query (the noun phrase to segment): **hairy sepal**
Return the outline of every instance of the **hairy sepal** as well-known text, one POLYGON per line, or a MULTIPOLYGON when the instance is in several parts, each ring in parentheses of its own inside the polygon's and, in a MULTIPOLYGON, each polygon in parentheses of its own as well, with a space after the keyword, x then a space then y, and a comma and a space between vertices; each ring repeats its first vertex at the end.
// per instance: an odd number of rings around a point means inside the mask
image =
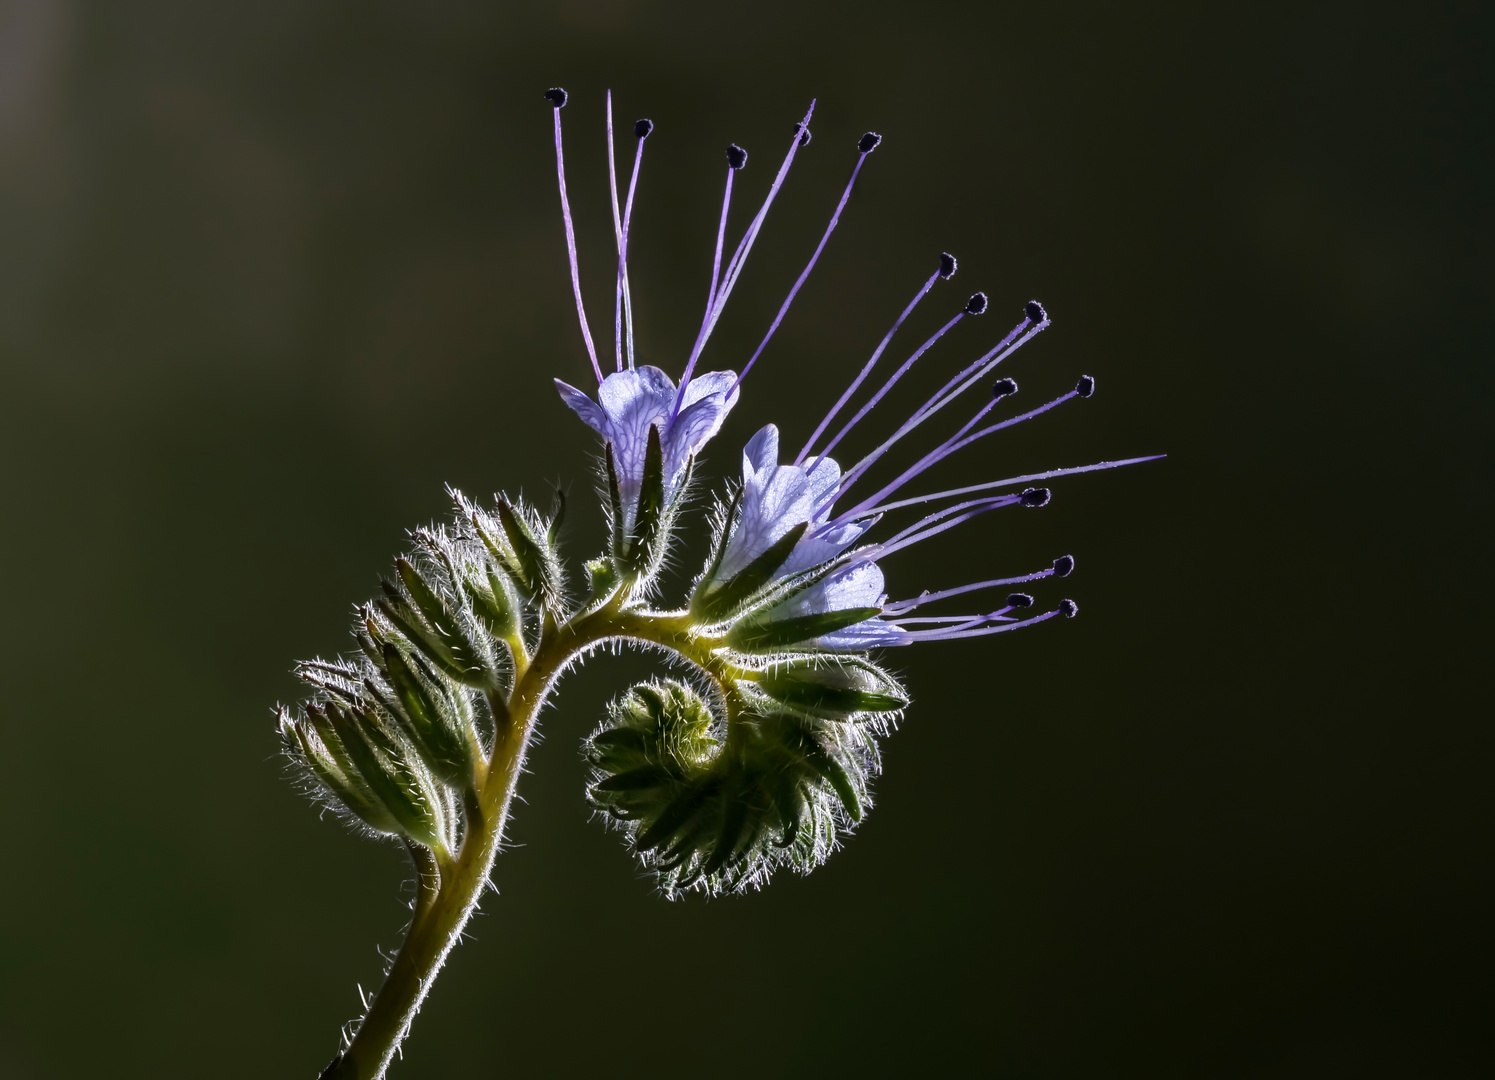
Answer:
POLYGON ((612 705, 608 722, 587 740, 584 751, 594 770, 588 796, 628 837, 635 853, 657 876, 667 896, 693 889, 714 895, 760 884, 777 868, 788 867, 804 873, 825 859, 836 843, 837 833, 859 819, 867 802, 867 782, 878 766, 872 731, 855 725, 829 725, 821 718, 777 708, 773 702, 755 695, 746 711, 725 720, 714 717, 705 700, 683 683, 664 681, 639 685, 612 705))

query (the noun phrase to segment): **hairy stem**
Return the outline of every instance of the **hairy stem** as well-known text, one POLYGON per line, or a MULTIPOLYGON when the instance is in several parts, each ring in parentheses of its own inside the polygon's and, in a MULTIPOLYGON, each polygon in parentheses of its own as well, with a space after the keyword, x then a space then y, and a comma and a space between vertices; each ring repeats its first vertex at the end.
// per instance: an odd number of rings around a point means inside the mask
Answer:
POLYGON ((322 1072, 320 1080, 378 1080, 383 1076, 441 967, 477 905, 499 848, 513 796, 539 713, 555 681, 577 655, 610 638, 641 640, 670 649, 704 670, 724 687, 731 685, 722 664, 707 645, 690 634, 684 617, 620 610, 615 602, 565 625, 548 622, 532 657, 516 656, 516 680, 508 701, 494 701, 497 724, 493 750, 477 781, 476 798, 469 803, 468 825, 461 847, 450 860, 438 860, 422 847, 410 846, 418 877, 418 893, 408 934, 349 1046, 322 1072))

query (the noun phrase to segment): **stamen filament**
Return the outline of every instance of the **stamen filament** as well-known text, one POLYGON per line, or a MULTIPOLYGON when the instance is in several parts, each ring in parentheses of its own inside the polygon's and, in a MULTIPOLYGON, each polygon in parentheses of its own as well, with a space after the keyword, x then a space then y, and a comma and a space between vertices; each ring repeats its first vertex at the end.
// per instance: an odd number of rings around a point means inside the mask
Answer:
POLYGON ((795 282, 763 339, 736 379, 728 395, 735 391, 752 368, 783 320, 789 308, 814 267, 835 228, 848 201, 859 173, 868 156, 868 152, 861 152, 849 180, 826 229, 806 266, 795 282))
POLYGON ((627 193, 622 225, 622 250, 620 256, 620 273, 626 331, 626 350, 629 370, 635 368, 634 331, 634 322, 631 307, 631 293, 626 260, 629 241, 631 217, 644 146, 645 138, 639 137, 627 193))
POLYGON ((873 546, 867 557, 871 559, 880 559, 899 550, 921 542, 979 515, 1004 506, 1017 505, 1021 496, 1007 495, 961 503, 929 516, 901 531, 887 541, 873 546), (940 520, 947 517, 951 520, 940 520))
POLYGON ((794 132, 788 152, 776 175, 764 202, 748 227, 729 263, 719 287, 715 284, 706 320, 694 346, 681 380, 670 419, 671 425, 679 412, 685 392, 700 354, 716 324, 766 216, 784 181, 800 144, 803 132, 807 130, 815 105, 813 99, 803 120, 794 132))
POLYGON ((606 94, 606 132, 608 159, 608 170, 612 212, 618 261, 615 291, 615 366, 617 371, 623 370, 623 288, 625 268, 625 250, 618 192, 614 143, 612 98, 610 88, 606 94))
POLYGON ((860 461, 844 476, 837 492, 837 497, 843 494, 878 460, 894 445, 994 368, 1049 324, 1047 319, 1035 325, 1025 318, 1003 341, 967 368, 921 406, 898 430, 876 449, 860 461), (1023 334, 1025 327, 1033 327, 1023 334))
POLYGON ((579 272, 573 222, 567 193, 562 142, 561 106, 557 104, 554 108, 554 131, 559 191, 561 200, 571 276, 580 325, 590 359, 599 383, 603 380, 595 346, 586 315, 579 280, 579 272))
POLYGON ((912 366, 921 357, 951 329, 964 318, 967 312, 963 309, 930 337, 903 363, 883 385, 842 428, 826 447, 821 456, 828 456, 839 443, 882 399, 912 366))
POLYGON ((976 421, 996 405, 996 401, 989 402, 954 436, 927 454, 897 478, 876 493, 837 517, 838 522, 849 520, 881 499, 893 493, 934 465, 981 438, 1035 417, 1077 396, 1074 390, 1028 412, 988 426, 970 435, 964 435, 976 421))
POLYGON ((884 613, 896 616, 924 605, 967 593, 992 588, 1026 583, 1052 576, 1056 573, 1051 567, 1044 570, 1020 576, 986 581, 947 589, 936 592, 926 592, 912 599, 885 606, 884 613))
POLYGON ((981 636, 1023 628, 1048 620, 1060 614, 1060 609, 1054 609, 1028 619, 1002 623, 998 625, 959 630, 946 630, 910 631, 911 640, 920 641, 955 640, 981 636))
MULTIPOLYGON (((1161 459, 1167 456, 1159 454, 1112 461, 1104 461, 1085 466, 1063 468, 1019 476, 922 495, 857 511, 856 517, 865 518, 947 497, 952 497, 1063 476, 1080 474, 1114 468, 1161 459)), ((836 521, 846 520, 844 515, 836 521)))
POLYGON ((922 286, 881 341, 870 358, 849 386, 815 429, 793 462, 795 466, 800 466, 811 450, 814 444, 868 376, 893 338, 904 322, 941 276, 941 271, 937 270, 922 286))

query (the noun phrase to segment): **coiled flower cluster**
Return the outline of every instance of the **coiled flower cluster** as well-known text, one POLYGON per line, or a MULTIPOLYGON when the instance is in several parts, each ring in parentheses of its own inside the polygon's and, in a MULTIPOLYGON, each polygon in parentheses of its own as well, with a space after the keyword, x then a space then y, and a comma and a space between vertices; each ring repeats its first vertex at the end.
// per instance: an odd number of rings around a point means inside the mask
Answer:
MULTIPOLYGON (((550 90, 562 217, 581 336, 598 384, 594 394, 556 380, 561 399, 601 440, 599 491, 610 535, 581 580, 570 577, 556 547, 566 505, 560 496, 549 515, 500 495, 483 508, 455 491, 452 521, 418 531, 376 600, 359 609, 352 655, 303 663, 297 671, 313 692, 299 707, 278 712, 282 740, 313 793, 367 831, 404 842, 421 874, 411 928, 386 984, 327 1076, 378 1076, 482 891, 501 841, 511 799, 538 716, 561 674, 580 657, 610 642, 634 643, 671 654, 676 676, 643 682, 620 696, 582 746, 591 770, 587 796, 669 894, 733 892, 760 885, 778 868, 809 872, 865 817, 880 764, 878 743, 909 707, 909 694, 870 654, 877 649, 1006 633, 1078 612, 1067 597, 1042 603, 1030 592, 1075 570, 1072 555, 1005 577, 951 584, 935 580, 897 600, 888 596, 882 560, 995 510, 1046 506, 1050 479, 1150 460, 1133 458, 1012 476, 950 490, 907 492, 933 466, 983 439, 1095 392, 1095 379, 1080 375, 1071 391, 1021 413, 1007 412, 1018 382, 993 372, 1051 324, 1043 305, 1029 301, 1015 325, 891 428, 871 452, 844 468, 832 454, 957 323, 987 313, 988 296, 977 291, 867 395, 861 393, 914 309, 958 268, 945 253, 839 398, 793 457, 782 449, 779 427, 768 423, 742 447, 740 476, 713 491, 711 550, 687 593, 674 607, 661 601, 661 573, 687 524, 697 461, 743 395, 743 387, 833 234, 879 134, 861 136, 850 178, 810 259, 742 371, 696 369, 796 155, 809 144, 813 105, 791 132, 786 155, 729 257, 726 241, 735 184, 749 156, 731 145, 704 317, 678 383, 660 367, 636 363, 627 254, 636 186, 652 121, 637 121, 632 173, 621 201, 616 166, 609 171, 617 252, 612 370, 604 375, 582 296, 560 128, 566 92, 550 90), (868 495, 868 476, 912 433, 958 405, 973 388, 982 401, 953 431, 868 495), (948 600, 994 592, 1003 599, 966 612, 941 612, 948 600)), ((609 161, 614 162, 611 96, 606 112, 609 161)))

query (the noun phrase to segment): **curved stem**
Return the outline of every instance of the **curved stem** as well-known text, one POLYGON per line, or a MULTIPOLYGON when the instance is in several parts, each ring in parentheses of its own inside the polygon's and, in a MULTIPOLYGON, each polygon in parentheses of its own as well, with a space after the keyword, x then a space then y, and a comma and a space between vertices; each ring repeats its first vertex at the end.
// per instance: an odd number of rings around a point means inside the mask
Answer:
POLYGON ((323 1072, 318 1080, 378 1080, 382 1078, 446 958, 476 907, 500 846, 515 789, 540 710, 556 680, 577 655, 610 638, 627 638, 663 646, 703 669, 726 688, 730 686, 729 670, 708 644, 691 633, 687 619, 681 615, 621 611, 611 603, 569 624, 548 623, 532 657, 520 667, 509 701, 495 700, 496 729, 492 754, 480 776, 462 845, 451 860, 438 863, 426 849, 411 845, 419 882, 410 928, 386 978, 347 1048, 323 1072))

